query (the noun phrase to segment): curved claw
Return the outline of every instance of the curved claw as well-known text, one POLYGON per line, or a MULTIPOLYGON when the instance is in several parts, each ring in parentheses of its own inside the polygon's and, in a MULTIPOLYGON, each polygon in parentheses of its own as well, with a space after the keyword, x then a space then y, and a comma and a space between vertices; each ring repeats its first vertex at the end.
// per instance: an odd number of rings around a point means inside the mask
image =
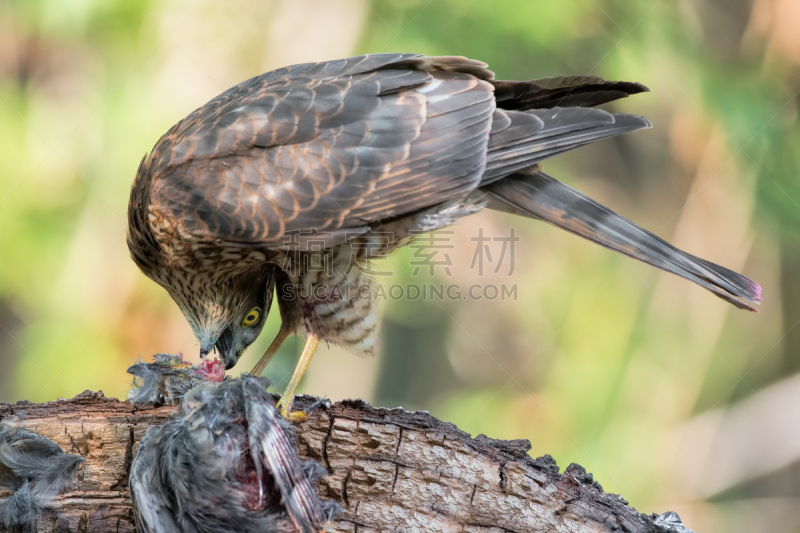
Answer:
POLYGON ((278 409, 282 417, 286 420, 292 422, 302 422, 308 418, 308 414, 303 411, 298 411, 290 412, 289 410, 291 406, 292 401, 290 400, 284 402, 284 400, 287 396, 283 395, 276 406, 276 409, 278 409))

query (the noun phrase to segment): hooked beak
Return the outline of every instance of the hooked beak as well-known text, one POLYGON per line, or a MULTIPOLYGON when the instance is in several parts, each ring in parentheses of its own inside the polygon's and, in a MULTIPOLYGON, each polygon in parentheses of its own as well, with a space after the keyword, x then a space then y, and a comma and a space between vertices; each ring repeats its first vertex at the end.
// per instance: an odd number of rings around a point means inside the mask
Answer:
POLYGON ((215 344, 220 357, 224 363, 226 371, 234 367, 238 360, 238 356, 233 349, 233 334, 231 328, 226 328, 217 340, 215 344))

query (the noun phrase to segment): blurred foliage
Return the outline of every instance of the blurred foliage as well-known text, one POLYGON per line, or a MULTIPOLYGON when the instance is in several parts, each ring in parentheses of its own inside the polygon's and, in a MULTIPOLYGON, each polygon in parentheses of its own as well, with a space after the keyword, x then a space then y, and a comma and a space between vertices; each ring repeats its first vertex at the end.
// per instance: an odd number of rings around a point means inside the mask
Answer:
MULTIPOLYGON (((0 364, 0 401, 39 401, 70 396, 88 388, 124 397, 130 382, 123 369, 157 351, 196 353, 197 343, 170 297, 134 269, 124 243, 127 194, 140 159, 172 124, 229 86, 281 64, 361 53, 393 51, 464 55, 488 62, 499 78, 516 79, 587 73, 642 82, 653 91, 608 107, 651 117, 656 128, 580 149, 547 163, 548 171, 686 250, 750 275, 763 284, 767 301, 758 316, 737 311, 704 291, 542 224, 496 213, 483 213, 456 226, 453 274, 413 277, 409 250, 384 261, 392 283, 517 283, 517 299, 500 301, 387 301, 381 358, 362 361, 333 348, 320 351, 302 387, 308 392, 428 410, 470 432, 501 438, 530 438, 534 455, 550 453, 564 466, 573 461, 584 464, 608 490, 620 493, 644 512, 676 508, 696 531, 796 532, 798 495, 787 489, 766 491, 771 467, 755 465, 747 474, 715 486, 711 464, 719 432, 696 433, 710 414, 721 416, 800 370, 800 207, 798 96, 800 89, 800 13, 794 0, 695 0, 628 2, 617 0, 430 0, 230 0, 6 0, 0 2, 0 364), (494 235, 507 234, 510 225, 521 235, 513 276, 476 277, 469 267, 478 227, 494 235), (699 466, 690 468, 687 458, 699 456, 699 466)), ((279 386, 286 381, 303 341, 293 338, 266 372, 279 386)), ((247 371, 278 329, 279 317, 273 312, 262 336, 237 368, 247 371)))

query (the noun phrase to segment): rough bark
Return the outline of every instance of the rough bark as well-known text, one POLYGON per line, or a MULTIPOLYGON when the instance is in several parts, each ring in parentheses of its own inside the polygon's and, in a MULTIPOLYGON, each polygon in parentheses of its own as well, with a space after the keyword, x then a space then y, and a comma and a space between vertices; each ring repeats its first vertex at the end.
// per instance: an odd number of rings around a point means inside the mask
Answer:
MULTIPOLYGON (((494 533, 553 532, 585 533, 606 532, 658 533, 669 530, 655 524, 655 517, 639 514, 618 496, 605 493, 580 466, 570 465, 562 475, 550 457, 533 459, 527 455, 529 441, 500 441, 480 436, 474 439, 454 426, 423 413, 373 408, 361 401, 346 401, 317 409, 297 428, 301 456, 318 460, 330 473, 319 482, 320 496, 338 501, 344 512, 326 528, 329 533, 426 532, 494 533)), ((39 532, 129 532, 134 530, 127 480, 131 460, 146 429, 165 420, 174 410, 170 407, 138 407, 88 391, 71 399, 38 404, 21 402, 14 405, 0 404, 0 422, 24 427, 56 441, 66 452, 82 454, 87 460, 79 476, 77 490, 60 495, 39 521, 39 532)), ((309 405, 310 398, 299 397, 296 406, 309 405)))

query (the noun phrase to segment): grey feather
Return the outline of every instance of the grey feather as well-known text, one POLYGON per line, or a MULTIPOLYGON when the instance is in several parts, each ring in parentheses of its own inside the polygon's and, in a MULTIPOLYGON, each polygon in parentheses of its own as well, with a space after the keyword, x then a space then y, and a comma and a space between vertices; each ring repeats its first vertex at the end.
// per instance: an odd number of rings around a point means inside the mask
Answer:
POLYGON ((58 494, 72 486, 75 481, 79 466, 85 461, 83 457, 66 453, 55 443, 31 431, 0 424, 0 488, 15 492, 4 502, 0 502, 0 517, 5 528, 19 525, 35 530, 36 519, 41 515, 41 510, 50 505, 58 494))
POLYGON ((30 531, 36 531, 36 520, 41 514, 42 508, 32 494, 30 485, 26 480, 0 507, 0 519, 5 528, 11 528, 15 526, 20 526, 30 531))
POLYGON ((654 523, 660 533, 695 533, 684 526, 678 514, 672 511, 669 511, 657 517, 654 523))
POLYGON ((135 404, 161 404, 165 403, 176 404, 181 401, 185 394, 194 387, 204 382, 218 382, 224 379, 224 367, 221 361, 207 359, 196 365, 184 361, 181 354, 176 355, 159 353, 154 356, 154 362, 150 363, 140 362, 128 368, 127 372, 134 375, 134 381, 133 386, 128 395, 128 400, 135 404))
POLYGON ((129 481, 138 533, 211 532, 233 533, 255 531, 314 533, 339 510, 335 503, 319 501, 314 487, 321 471, 297 458, 295 430, 278 415, 267 389, 270 381, 245 374, 238 379, 230 379, 221 383, 205 382, 186 393, 175 417, 164 425, 148 429, 133 460, 129 481))
POLYGON ((542 161, 559 154, 598 140, 645 128, 651 128, 651 124, 646 118, 633 115, 613 114, 595 108, 557 108, 525 112, 507 112, 511 122, 508 127, 491 134, 486 169, 480 185, 486 185, 515 171, 533 166, 542 161))

